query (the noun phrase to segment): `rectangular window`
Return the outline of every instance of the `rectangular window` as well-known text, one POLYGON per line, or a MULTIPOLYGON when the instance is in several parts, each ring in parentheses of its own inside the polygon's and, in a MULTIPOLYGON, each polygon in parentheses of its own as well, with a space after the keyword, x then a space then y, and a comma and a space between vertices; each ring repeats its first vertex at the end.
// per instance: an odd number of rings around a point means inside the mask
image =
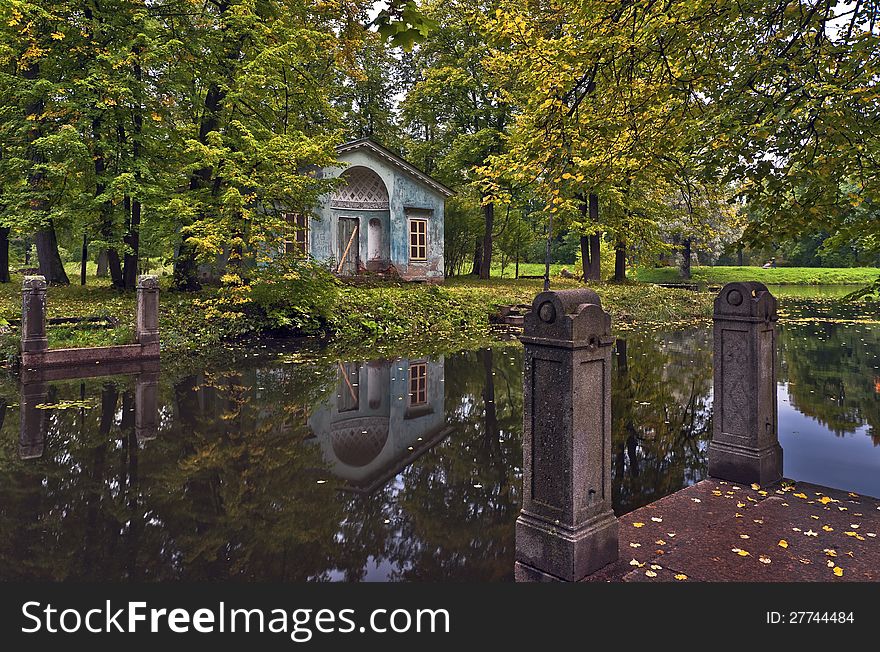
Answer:
POLYGON ((424 219, 410 219, 409 223, 410 231, 410 260, 419 261, 423 261, 427 260, 427 227, 428 221, 424 219))
POLYGON ((410 406, 417 406, 427 404, 427 363, 416 363, 409 366, 409 390, 410 406))
POLYGON ((309 219, 307 215, 295 213, 285 213, 284 216, 289 228, 289 233, 285 243, 285 253, 300 256, 307 256, 309 253, 309 243, 308 239, 309 233, 309 219))

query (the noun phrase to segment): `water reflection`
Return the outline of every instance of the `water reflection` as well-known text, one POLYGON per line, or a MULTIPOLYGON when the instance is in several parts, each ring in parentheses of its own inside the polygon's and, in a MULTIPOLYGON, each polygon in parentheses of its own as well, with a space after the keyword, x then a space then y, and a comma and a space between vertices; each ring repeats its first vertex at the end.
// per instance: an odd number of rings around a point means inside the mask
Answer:
MULTIPOLYGON (((292 363, 286 355, 267 354, 188 375, 147 374, 0 385, 0 579, 189 580, 511 580, 521 479, 522 355, 516 344, 434 358, 292 363)), ((613 503, 618 515, 704 478, 712 414, 711 334, 706 328, 663 334, 636 334, 616 342, 613 359, 613 503)), ((845 469, 847 488, 878 495, 878 391, 880 332, 871 324, 788 324, 780 330, 780 427, 788 475, 829 484, 845 469)))

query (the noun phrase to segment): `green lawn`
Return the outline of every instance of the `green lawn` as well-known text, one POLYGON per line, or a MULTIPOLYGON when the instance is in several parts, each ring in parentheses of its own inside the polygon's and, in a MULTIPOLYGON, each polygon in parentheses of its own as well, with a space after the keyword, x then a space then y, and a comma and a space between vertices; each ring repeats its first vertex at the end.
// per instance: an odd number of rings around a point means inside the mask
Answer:
MULTIPOLYGON (((736 281, 757 281, 767 284, 785 284, 808 285, 837 284, 864 285, 871 283, 880 276, 880 268, 871 267, 853 268, 827 268, 781 267, 766 269, 759 267, 711 266, 694 266, 692 270, 692 282, 719 284, 736 281)), ((678 283, 687 282, 682 280, 676 267, 638 269, 630 276, 635 280, 656 283, 678 283)))
MULTIPOLYGON (((545 271, 545 267, 544 263, 520 263, 519 268, 519 274, 522 276, 543 276, 545 271)), ((550 267, 551 276, 558 275, 561 270, 565 268, 574 273, 581 272, 577 265, 571 264, 552 263, 550 267)), ((516 269, 514 263, 509 263, 504 270, 504 278, 514 278, 516 269)), ((493 277, 501 277, 501 269, 500 264, 495 263, 492 267, 491 273, 493 277)))

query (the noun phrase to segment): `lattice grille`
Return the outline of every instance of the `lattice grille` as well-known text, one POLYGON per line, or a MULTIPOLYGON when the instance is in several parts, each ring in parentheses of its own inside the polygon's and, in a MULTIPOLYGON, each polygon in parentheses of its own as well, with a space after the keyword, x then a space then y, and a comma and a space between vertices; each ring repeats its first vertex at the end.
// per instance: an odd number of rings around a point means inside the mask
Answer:
POLYGON ((389 200, 387 190, 381 178, 373 171, 364 167, 355 167, 346 171, 343 175, 347 183, 333 192, 331 199, 331 206, 339 208, 373 209, 389 209, 389 200))

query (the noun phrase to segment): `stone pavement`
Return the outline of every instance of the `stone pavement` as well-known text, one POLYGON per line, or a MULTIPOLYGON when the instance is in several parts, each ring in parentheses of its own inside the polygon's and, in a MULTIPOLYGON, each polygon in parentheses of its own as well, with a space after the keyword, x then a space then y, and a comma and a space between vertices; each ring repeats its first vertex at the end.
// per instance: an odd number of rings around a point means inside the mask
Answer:
POLYGON ((802 581, 836 582, 843 581, 880 581, 880 500, 811 484, 786 481, 765 488, 709 479, 620 517, 619 560, 587 577, 584 581, 704 581, 779 582, 802 581))

